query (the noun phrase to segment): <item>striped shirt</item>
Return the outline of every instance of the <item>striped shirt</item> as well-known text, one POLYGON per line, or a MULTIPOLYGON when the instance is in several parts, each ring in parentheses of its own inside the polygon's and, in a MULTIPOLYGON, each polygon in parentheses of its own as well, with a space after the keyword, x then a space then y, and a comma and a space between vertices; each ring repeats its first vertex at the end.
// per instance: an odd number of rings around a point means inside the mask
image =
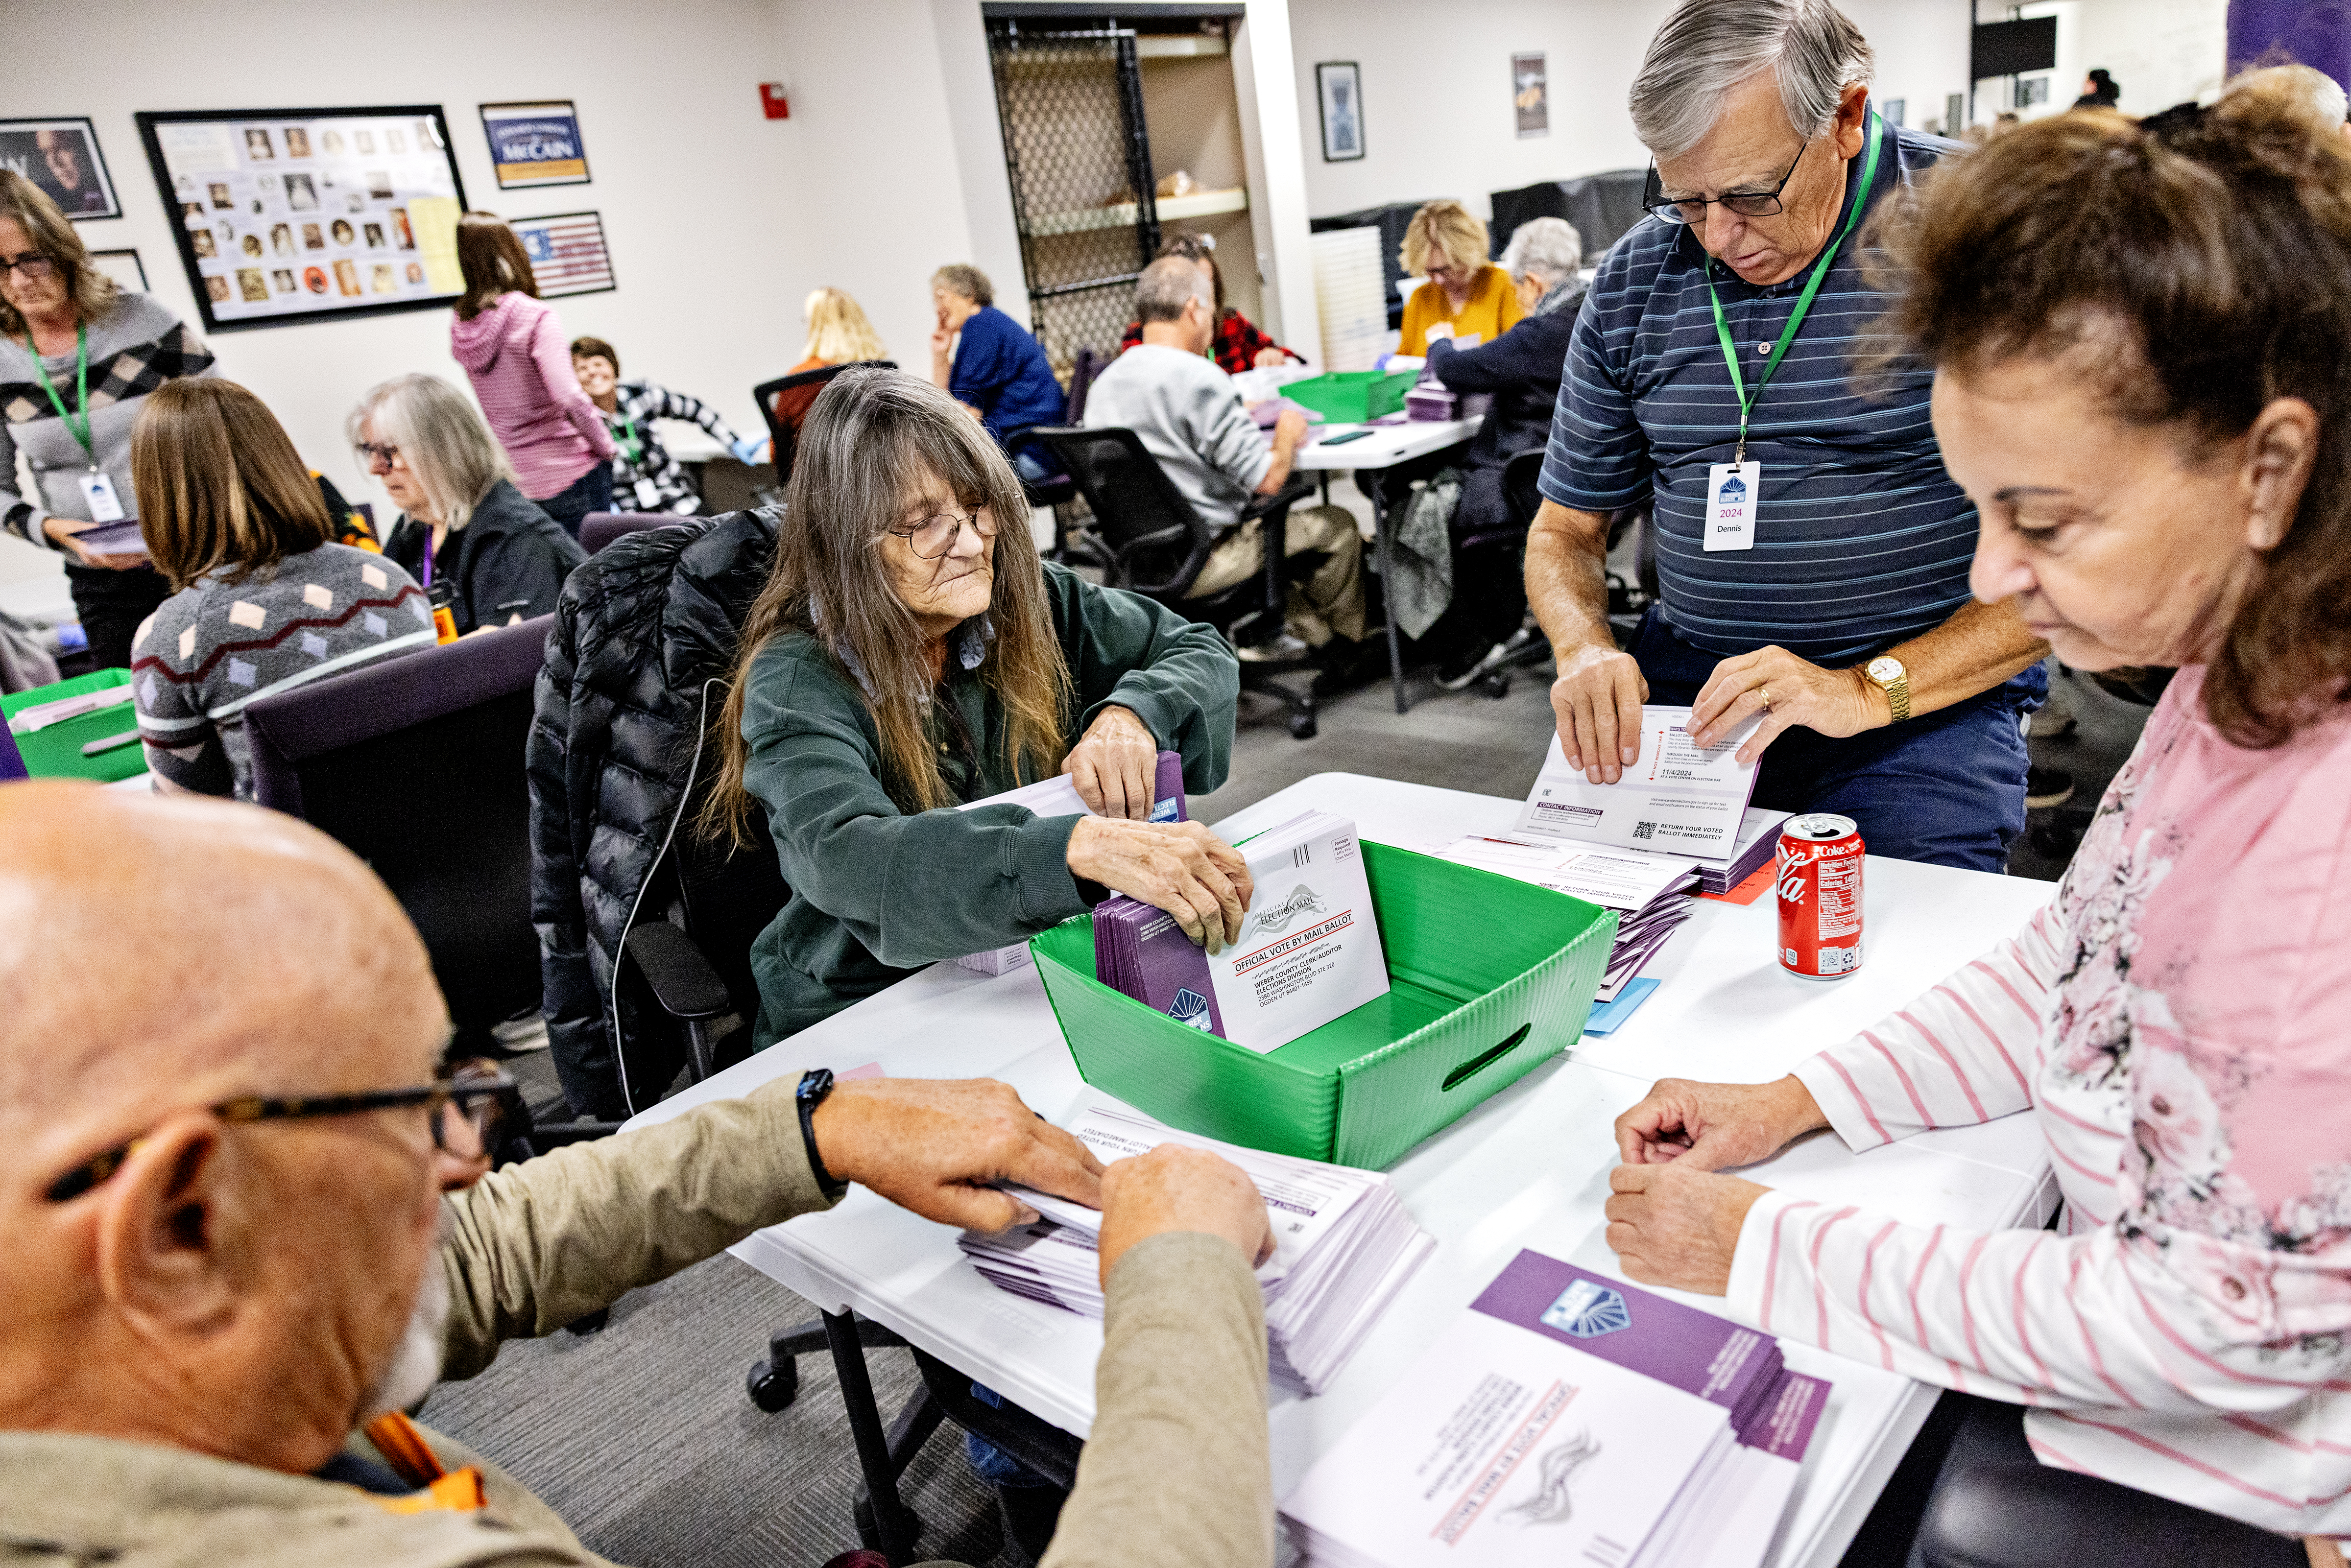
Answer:
POLYGON ((243 711, 252 701, 379 659, 432 647, 438 641, 424 594, 405 570, 381 555, 331 543, 287 558, 271 570, 231 585, 212 573, 166 601, 134 636, 131 676, 140 734, 152 772, 190 791, 250 799, 252 781, 243 711))
POLYGON ((2030 1111, 2038 1118, 2064 1204, 2058 1229, 1970 1234, 1767 1194, 1748 1213, 1734 1257, 1728 1305, 1750 1324, 1943 1386, 2032 1406, 2025 1431, 2043 1463, 2089 1473, 2285 1533, 2351 1536, 2351 716, 2339 711, 2273 751, 2232 747, 2200 713, 2200 668, 2176 677, 2104 801, 2053 903, 2006 942, 1890 1018, 1797 1069, 1836 1132, 1857 1152, 1919 1131, 2030 1111))
MULTIPOLYGON (((1798 334, 1751 411, 1746 456, 1762 466, 1752 549, 1708 554, 1701 546, 1708 465, 1733 461, 1740 407, 1709 304, 1705 253, 1687 228, 1647 217, 1603 259, 1573 337, 1540 481, 1542 495, 1563 506, 1599 513, 1652 502, 1663 616, 1687 643, 1724 656, 1775 643, 1814 662, 1848 664, 1940 623, 1970 599, 1968 578, 1977 529, 1976 510, 1944 470, 1928 417, 1929 371, 1901 361, 1873 389, 1855 384, 1851 358, 1871 344, 1873 321, 1891 301, 1862 277, 1865 224, 1841 247, 1798 334)), ((1780 284, 1756 287, 1718 265, 1714 283, 1750 387, 1793 310, 1812 267, 1780 284)), ((1951 144, 1889 126, 1869 204, 1915 182, 1951 144)), ((1851 160, 1843 229, 1864 160, 1851 160)))

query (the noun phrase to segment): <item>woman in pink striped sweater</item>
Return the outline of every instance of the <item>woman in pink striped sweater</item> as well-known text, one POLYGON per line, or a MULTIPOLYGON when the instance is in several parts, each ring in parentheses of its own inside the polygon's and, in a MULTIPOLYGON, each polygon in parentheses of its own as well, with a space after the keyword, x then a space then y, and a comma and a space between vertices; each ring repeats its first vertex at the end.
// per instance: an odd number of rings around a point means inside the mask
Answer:
POLYGON ((492 213, 465 214, 458 225, 456 248, 465 287, 452 324, 452 354, 467 371, 489 426, 507 453, 522 492, 576 538, 585 514, 611 509, 611 461, 619 449, 572 370, 568 338, 554 309, 540 301, 529 258, 513 230, 492 213))
POLYGON ((1938 176, 1913 218, 1884 236, 1908 289, 1889 327, 1938 370, 1932 411, 1948 467, 1981 508, 1972 587, 1984 601, 2010 600, 2074 666, 2180 666, 2047 908, 2014 936, 1887 1019, 1767 1086, 1661 1082, 1621 1121, 1608 1236, 1632 1278, 1728 1296, 1729 1311, 1758 1327, 1980 1397, 1960 1426, 1912 1560, 1931 1564, 2292 1563, 2351 1530, 2351 148, 2282 95, 2247 89, 2137 124, 2107 112, 2068 114, 2016 129, 1938 176), (1971 1235, 1800 1201, 1719 1173, 1823 1126, 1860 1151, 1916 1132, 2021 1113, 2038 1116, 2065 1202, 2054 1230, 1971 1235))

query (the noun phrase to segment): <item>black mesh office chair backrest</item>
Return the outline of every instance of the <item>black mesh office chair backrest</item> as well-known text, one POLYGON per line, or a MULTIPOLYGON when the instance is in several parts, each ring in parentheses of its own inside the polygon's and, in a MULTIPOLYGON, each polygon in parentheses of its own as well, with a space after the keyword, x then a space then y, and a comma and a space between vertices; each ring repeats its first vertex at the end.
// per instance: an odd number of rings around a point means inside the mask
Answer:
POLYGON ((789 481, 799 433, 810 408, 829 381, 852 369, 898 369, 897 363, 887 359, 822 366, 762 382, 754 389, 754 398, 768 425, 771 439, 770 460, 776 470, 778 489, 789 481))
POLYGON ((540 1001, 538 947, 529 909, 530 841, 524 750, 533 714, 533 688, 551 618, 543 616, 256 700, 246 712, 256 801, 304 819, 361 856, 392 892, 423 937, 460 1034, 475 1035, 540 1001))
POLYGON ((1112 554, 1111 577, 1113 584, 1166 601, 1180 598, 1198 575, 1212 542, 1207 527, 1134 430, 1123 428, 1038 427, 1034 435, 1055 454, 1094 513, 1093 529, 1112 554))

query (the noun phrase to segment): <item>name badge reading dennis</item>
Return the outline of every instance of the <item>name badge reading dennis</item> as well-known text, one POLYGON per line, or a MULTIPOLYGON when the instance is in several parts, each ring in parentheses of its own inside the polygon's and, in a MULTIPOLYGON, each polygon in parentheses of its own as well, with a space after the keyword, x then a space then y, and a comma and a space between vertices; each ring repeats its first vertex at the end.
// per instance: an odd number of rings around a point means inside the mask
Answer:
POLYGON ((1748 462, 1740 464, 1716 464, 1709 466, 1704 522, 1703 549, 1709 552, 1750 549, 1754 542, 1754 520, 1760 498, 1761 462, 1748 462))

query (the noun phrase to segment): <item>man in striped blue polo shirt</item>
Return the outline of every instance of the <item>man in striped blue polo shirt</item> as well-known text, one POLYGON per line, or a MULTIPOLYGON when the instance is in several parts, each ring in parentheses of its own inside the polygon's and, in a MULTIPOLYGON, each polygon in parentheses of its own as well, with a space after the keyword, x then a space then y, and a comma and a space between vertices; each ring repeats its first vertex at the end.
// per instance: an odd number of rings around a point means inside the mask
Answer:
POLYGON ((1637 759, 1642 701, 1693 705, 1696 739, 1709 745, 1760 713, 1741 757, 1762 757, 1757 804, 1850 815, 1875 853, 1998 872, 2023 822, 2027 762, 2019 720, 2045 695, 2042 645, 2010 606, 1973 601, 1968 582, 1977 512, 1944 469, 1929 420, 1930 372, 1899 359, 1866 377, 1855 370, 1890 299, 1864 275, 1865 224, 1872 208, 1920 177, 1949 146, 1886 123, 1869 105, 1870 46, 1829 0, 1687 0, 1654 37, 1629 97, 1634 127, 1656 157, 1651 212, 1603 261, 1573 340, 1541 480, 1545 501, 1528 538, 1527 592, 1559 658, 1553 701, 1563 751, 1593 782, 1613 782, 1637 759), (1603 565, 1610 511, 1650 504, 1662 597, 1625 653, 1608 627, 1603 565))

